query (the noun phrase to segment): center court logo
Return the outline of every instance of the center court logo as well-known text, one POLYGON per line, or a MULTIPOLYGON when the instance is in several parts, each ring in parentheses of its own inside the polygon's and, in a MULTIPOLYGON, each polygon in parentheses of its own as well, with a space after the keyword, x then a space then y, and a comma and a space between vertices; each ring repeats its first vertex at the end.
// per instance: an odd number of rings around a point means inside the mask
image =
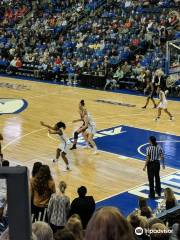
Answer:
MULTIPOLYGON (((121 129, 124 127, 120 126, 116 126, 118 127, 115 127, 108 129, 101 130, 96 133, 94 137, 94 139, 104 138, 105 137, 119 135, 127 132, 121 129)), ((85 142, 84 137, 83 138, 80 134, 81 137, 79 137, 78 142, 79 144, 83 144, 85 142)))
POLYGON ((26 109, 28 104, 26 100, 22 99, 18 99, 4 98, 0 98, 0 115, 3 114, 14 114, 22 112, 25 108, 26 109))

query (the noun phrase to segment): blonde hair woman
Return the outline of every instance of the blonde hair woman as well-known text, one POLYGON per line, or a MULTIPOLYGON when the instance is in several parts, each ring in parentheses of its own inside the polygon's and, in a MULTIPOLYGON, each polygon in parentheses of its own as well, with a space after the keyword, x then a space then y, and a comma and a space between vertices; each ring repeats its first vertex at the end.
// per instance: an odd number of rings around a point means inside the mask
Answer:
POLYGON ((166 210, 167 210, 176 206, 177 205, 177 201, 174 195, 174 193, 171 188, 167 188, 164 190, 164 194, 166 203, 166 210))
POLYGON ((53 232, 49 225, 47 223, 39 221, 36 221, 36 222, 32 224, 32 231, 34 235, 35 233, 35 237, 36 236, 38 240, 53 240, 53 232))
POLYGON ((71 216, 68 221, 65 227, 72 232, 75 238, 75 240, 83 240, 83 230, 82 223, 79 216, 76 214, 75 214, 71 216))
POLYGON ((49 222, 53 232, 55 232, 59 229, 63 228, 66 223, 70 208, 70 201, 69 197, 65 195, 65 191, 67 187, 67 184, 63 181, 62 180, 59 184, 59 192, 56 194, 52 194, 51 199, 50 199, 47 211, 48 215, 49 222))
POLYGON ((171 188, 166 188, 164 191, 164 200, 161 200, 163 201, 159 203, 156 213, 162 212, 162 211, 170 209, 176 206, 177 205, 177 201, 174 195, 174 193, 171 188))

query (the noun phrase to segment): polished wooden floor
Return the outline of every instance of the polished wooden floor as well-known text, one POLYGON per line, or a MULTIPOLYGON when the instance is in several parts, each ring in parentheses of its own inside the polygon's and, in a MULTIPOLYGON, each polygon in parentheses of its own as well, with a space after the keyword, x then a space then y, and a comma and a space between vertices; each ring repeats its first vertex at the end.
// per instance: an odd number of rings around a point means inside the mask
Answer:
MULTIPOLYGON (((27 166, 31 168, 35 161, 40 161, 49 164, 57 184, 60 180, 64 180, 68 183, 67 193, 72 198, 76 196, 76 188, 82 185, 86 185, 88 189, 88 193, 94 195, 95 199, 99 200, 122 191, 125 191, 147 181, 146 173, 142 171, 144 163, 142 161, 134 160, 129 158, 125 159, 121 158, 109 153, 100 152, 98 155, 93 155, 91 150, 87 149, 79 149, 70 153, 71 164, 72 168, 72 172, 63 172, 60 163, 54 165, 52 162, 58 142, 56 139, 49 138, 47 134, 47 130, 40 125, 40 121, 44 121, 50 124, 53 124, 60 120, 64 121, 67 125, 66 134, 71 137, 78 124, 72 124, 72 120, 79 118, 78 111, 78 103, 80 99, 85 99, 88 109, 93 115, 97 125, 97 129, 103 129, 122 124, 129 125, 140 128, 149 129, 180 135, 180 102, 169 101, 169 108, 176 118, 174 122, 167 121, 167 116, 163 116, 161 121, 157 123, 153 121, 157 111, 153 109, 151 104, 146 111, 141 108, 145 101, 145 97, 105 92, 106 91, 91 90, 43 83, 0 77, 0 98, 12 98, 25 99, 28 103, 28 107, 22 113, 11 115, 0 115, 0 132, 4 135, 3 150, 5 158, 27 166), (96 102, 97 99, 111 100, 136 105, 136 107, 132 108, 107 104, 102 105, 96 102), (25 86, 23 89, 15 89, 9 88, 1 83, 6 83, 13 84, 16 88, 19 84, 25 86)), ((160 174, 166 175, 176 170, 167 168, 160 174)))

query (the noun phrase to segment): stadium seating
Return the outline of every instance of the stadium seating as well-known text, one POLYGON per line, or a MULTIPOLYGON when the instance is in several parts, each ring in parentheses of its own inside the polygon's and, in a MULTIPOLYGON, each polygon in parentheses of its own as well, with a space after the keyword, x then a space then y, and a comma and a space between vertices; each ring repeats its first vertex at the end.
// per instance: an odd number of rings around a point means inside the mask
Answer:
POLYGON ((20 0, 16 0, 12 1, 13 0, 7 0, 9 1, 2 0, 0 4, 0 18, 1 24, 0 22, 0 27, 7 26, 11 27, 15 24, 31 10, 32 5, 30 0, 23 0, 25 1, 20 0))
MULTIPOLYGON (((108 80, 110 82, 115 79, 114 74, 119 66, 124 76, 115 81, 115 87, 135 89, 141 90, 145 80, 148 76, 147 72, 154 72, 158 69, 165 69, 166 65, 165 52, 166 41, 180 39, 180 33, 178 27, 179 20, 174 13, 178 6, 178 0, 127 0, 123 1, 119 0, 110 1, 106 0, 86 0, 82 1, 72 0, 60 1, 62 0, 49 0, 42 4, 41 1, 37 1, 33 8, 31 0, 1 0, 0 5, 0 72, 7 74, 18 75, 52 81, 59 81, 69 84, 76 84, 77 78, 81 86, 103 89, 108 80), (31 18, 23 19, 32 9, 33 16, 31 18), (22 25, 17 25, 21 22, 22 25)), ((157 222, 162 220, 165 224, 171 227, 175 224, 179 225, 180 207, 178 206, 162 212, 154 217, 157 222)), ((8 222, 8 215, 4 214, 6 198, 1 203, 0 230, 0 234, 7 230, 8 222)), ((178 74, 173 86, 170 86, 171 91, 179 94, 180 88, 180 83, 178 74)), ((133 226, 129 227, 126 219, 119 213, 117 214, 124 222, 128 230, 125 234, 132 233, 134 230, 133 222, 128 222, 133 226)), ((142 227, 139 217, 136 213, 133 219, 137 220, 137 227, 142 227)), ((47 205, 43 214, 43 220, 46 221, 47 205)), ((150 220, 145 218, 145 223, 150 227, 150 220)), ((115 223, 108 231, 117 227, 115 223)), ((147 235, 146 238, 137 237, 140 240, 148 239, 147 235)), ((40 214, 37 220, 42 220, 40 214)), ((89 240, 87 235, 85 238, 80 239, 89 240)), ((43 227, 51 228, 47 224, 43 227)), ((135 238, 126 237, 130 240, 135 238)), ((39 231, 37 225, 36 233, 39 231)), ((39 227, 43 223, 38 223, 39 227)))
MULTIPOLYGON (((23 63, 22 67, 14 70, 12 73, 34 77, 43 78, 48 75, 48 80, 57 80, 67 79, 70 74, 70 68, 75 75, 90 74, 92 77, 100 75, 107 76, 111 67, 115 71, 117 67, 127 61, 133 66, 136 55, 140 56, 138 61, 141 65, 142 69, 149 69, 153 71, 159 68, 165 69, 165 41, 178 38, 177 24, 173 25, 170 16, 177 5, 176 1, 143 1, 140 3, 137 1, 118 1, 109 2, 101 0, 90 1, 87 0, 80 4, 75 1, 61 1, 51 0, 46 4, 37 6, 31 19, 27 20, 22 28, 6 28, 1 30, 0 45, 0 51, 1 59, 5 60, 0 62, 0 68, 4 71, 11 73, 7 65, 15 57, 19 57, 23 63), (161 35, 161 29, 168 29, 164 39, 161 35), (59 64, 54 63, 58 55, 61 60, 59 64)), ((28 2, 15 1, 14 4, 20 7, 28 6, 28 2)), ((129 78, 127 82, 130 82, 132 78, 129 78)))

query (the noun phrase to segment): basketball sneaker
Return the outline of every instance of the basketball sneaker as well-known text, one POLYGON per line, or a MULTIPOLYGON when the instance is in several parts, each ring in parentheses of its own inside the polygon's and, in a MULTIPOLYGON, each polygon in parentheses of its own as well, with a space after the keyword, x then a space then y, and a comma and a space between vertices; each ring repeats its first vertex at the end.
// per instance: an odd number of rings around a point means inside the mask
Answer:
POLYGON ((69 149, 72 150, 77 149, 75 145, 74 145, 69 149))
POLYGON ((71 170, 69 166, 65 166, 67 167, 63 169, 63 172, 66 172, 71 171, 71 170))
POLYGON ((95 155, 99 154, 99 153, 96 149, 93 153, 93 155, 95 155))
POLYGON ((175 118, 172 116, 172 118, 171 116, 169 120, 171 121, 174 121, 175 118))
POLYGON ((160 119, 160 117, 158 117, 153 120, 155 121, 159 121, 160 119))
POLYGON ((53 163, 55 163, 59 161, 57 159, 53 159, 53 163))

